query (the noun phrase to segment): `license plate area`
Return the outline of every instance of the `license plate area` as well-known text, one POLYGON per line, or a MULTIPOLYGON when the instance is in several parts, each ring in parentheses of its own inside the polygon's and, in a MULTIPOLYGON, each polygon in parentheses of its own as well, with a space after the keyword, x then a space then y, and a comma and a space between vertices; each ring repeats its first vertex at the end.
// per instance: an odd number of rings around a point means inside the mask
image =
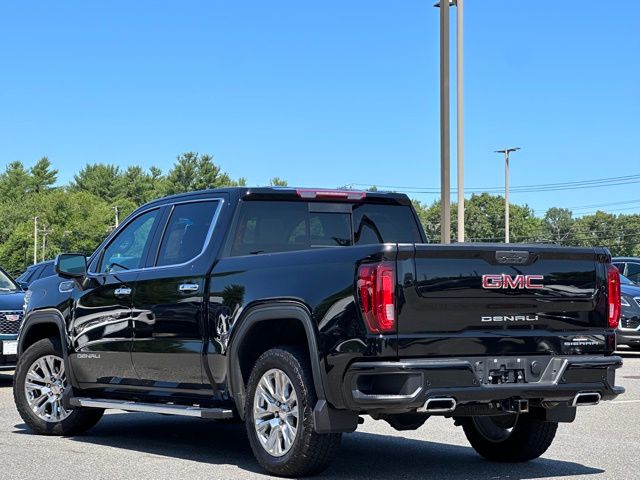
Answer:
POLYGON ((16 341, 1 341, 1 351, 2 355, 17 355, 17 350, 18 342, 16 341))
POLYGON ((505 358, 492 358, 482 361, 476 361, 475 366, 476 374, 482 384, 490 385, 513 384, 527 383, 533 371, 537 373, 537 365, 532 366, 528 359, 515 357, 513 358, 507 357, 505 358))

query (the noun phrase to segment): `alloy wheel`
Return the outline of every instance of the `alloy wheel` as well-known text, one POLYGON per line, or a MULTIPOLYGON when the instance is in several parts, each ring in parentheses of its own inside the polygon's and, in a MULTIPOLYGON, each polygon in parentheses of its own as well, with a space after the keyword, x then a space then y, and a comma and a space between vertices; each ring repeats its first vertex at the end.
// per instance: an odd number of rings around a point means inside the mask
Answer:
POLYGON ((271 369, 264 373, 257 385, 253 403, 253 415, 255 431, 262 447, 271 455, 275 457, 282 457, 291 450, 298 430, 299 420, 298 399, 293 385, 286 373, 279 369, 271 369))
POLYGON ((71 410, 65 409, 62 403, 63 395, 68 386, 63 359, 54 355, 46 355, 35 360, 29 368, 25 380, 25 393, 29 406, 38 418, 47 422, 55 423, 63 421, 71 414, 71 410))

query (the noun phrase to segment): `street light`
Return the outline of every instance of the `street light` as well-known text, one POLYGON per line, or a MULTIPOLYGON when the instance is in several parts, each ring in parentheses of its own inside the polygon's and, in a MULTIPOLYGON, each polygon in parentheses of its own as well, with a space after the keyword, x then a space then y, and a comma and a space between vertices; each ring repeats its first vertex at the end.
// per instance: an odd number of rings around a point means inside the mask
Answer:
POLYGON ((449 57, 449 7, 456 6, 456 52, 457 62, 456 66, 457 84, 457 169, 458 197, 457 238, 458 242, 464 242, 464 180, 463 127, 463 0, 450 0, 443 2, 438 2, 434 6, 440 8, 440 122, 441 144, 441 243, 450 243, 450 102, 449 57))
POLYGON ((509 174, 509 163, 510 153, 520 150, 520 147, 512 147, 510 148, 506 148, 502 150, 496 150, 495 153, 500 153, 504 155, 505 161, 505 243, 509 243, 510 240, 509 235, 509 174))

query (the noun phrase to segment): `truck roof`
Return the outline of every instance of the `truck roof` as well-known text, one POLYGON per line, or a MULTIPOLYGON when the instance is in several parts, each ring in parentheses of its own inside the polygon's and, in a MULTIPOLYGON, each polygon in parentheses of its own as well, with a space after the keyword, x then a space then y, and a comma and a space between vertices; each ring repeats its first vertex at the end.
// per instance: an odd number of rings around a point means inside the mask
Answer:
POLYGON ((355 201, 371 203, 388 203, 404 205, 410 205, 411 201, 407 195, 402 193, 382 191, 367 191, 347 189, 337 189, 290 187, 228 187, 195 191, 176 194, 154 200, 142 206, 145 207, 173 202, 177 200, 206 197, 207 195, 225 193, 230 195, 233 200, 305 200, 328 201, 355 201))

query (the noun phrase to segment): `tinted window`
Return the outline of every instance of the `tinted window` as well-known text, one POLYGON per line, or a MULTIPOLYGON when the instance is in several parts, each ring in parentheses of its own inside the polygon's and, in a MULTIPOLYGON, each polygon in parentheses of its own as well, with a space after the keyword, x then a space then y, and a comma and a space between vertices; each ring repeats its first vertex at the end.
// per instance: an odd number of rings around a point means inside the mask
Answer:
POLYGON ((307 204, 302 202, 243 202, 240 207, 240 215, 232 246, 232 255, 242 255, 296 250, 308 248, 308 230, 307 226, 308 212, 307 204))
POLYGON ((640 264, 636 263, 627 263, 627 270, 626 275, 628 278, 634 282, 639 282, 640 280, 640 264))
POLYGON ((156 264, 158 266, 184 263, 192 259, 202 252, 218 202, 212 201, 210 202, 200 202, 178 205, 174 208, 164 233, 156 264))
POLYGON ((26 271, 16 278, 16 281, 27 283, 30 281, 34 274, 34 273, 37 269, 37 267, 29 267, 26 271))
POLYGON ((119 233, 109 245, 104 252, 101 264, 100 272, 108 272, 140 268, 142 264, 145 247, 150 239, 150 234, 157 218, 158 214, 158 210, 153 210, 138 217, 131 222, 119 233))
POLYGON ((624 263, 616 263, 614 262, 613 264, 619 271, 622 275, 624 273, 624 269, 625 265, 624 263))
POLYGON ((386 205, 353 205, 353 214, 341 212, 309 212, 309 204, 304 202, 261 202, 245 202, 241 204, 239 220, 231 249, 231 255, 241 255, 289 251, 320 247, 352 246, 355 232, 356 243, 364 244, 371 243, 400 242, 413 243, 422 241, 410 207, 386 205))
POLYGON ((395 243, 422 243, 417 223, 409 206, 362 204, 363 205, 353 205, 354 239, 356 244, 395 243))
POLYGON ((55 274, 54 265, 54 263, 48 263, 43 266, 42 270, 39 271, 38 278, 43 278, 51 276, 55 274))

